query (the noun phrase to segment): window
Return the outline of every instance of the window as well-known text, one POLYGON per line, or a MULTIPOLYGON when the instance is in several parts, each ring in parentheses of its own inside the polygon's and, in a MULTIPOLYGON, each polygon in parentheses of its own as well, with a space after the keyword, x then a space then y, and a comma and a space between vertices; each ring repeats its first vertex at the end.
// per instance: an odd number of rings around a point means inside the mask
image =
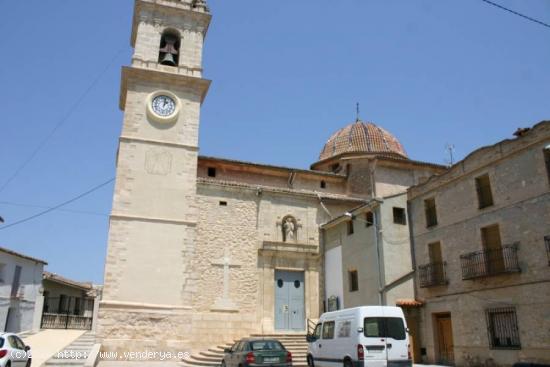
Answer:
POLYGON ((406 338, 405 329, 403 321, 401 318, 393 317, 368 317, 364 319, 364 333, 365 337, 386 338, 392 338, 396 340, 405 340, 406 338))
POLYGON ((354 232, 354 226, 353 219, 347 222, 347 233, 348 235, 352 235, 354 232))
POLYGON ((316 339, 320 339, 321 337, 322 322, 321 324, 317 324, 313 334, 316 339))
POLYGON ((333 321, 328 321, 323 324, 322 337, 322 339, 333 339, 334 337, 334 330, 335 322, 333 321))
POLYGON ((521 349, 515 307, 505 307, 503 308, 495 308, 486 310, 486 314, 489 338, 489 342, 491 349, 521 349))
POLYGON ((219 206, 227 206, 227 204, 228 206, 227 201, 220 201, 219 204, 219 206))
POLYGON ((21 271, 22 270, 21 266, 17 265, 15 268, 15 271, 14 276, 12 282, 11 297, 16 297, 20 287, 20 283, 21 271))
POLYGON ((349 291, 351 292, 358 291, 358 274, 357 270, 350 270, 349 272, 348 270, 349 287, 349 291))
POLYGON ((351 321, 347 320, 348 321, 343 321, 339 322, 338 327, 338 338, 349 337, 351 332, 351 321))
POLYGON ((479 206, 479 210, 493 205, 493 198, 491 188, 489 174, 484 175, 476 178, 475 181, 478 198, 479 206))
POLYGON ((431 227, 436 225, 438 224, 436 206, 435 202, 435 198, 425 199, 424 204, 425 208, 426 224, 427 227, 431 227))
POLYGON ((339 163, 336 163, 331 165, 331 170, 333 173, 337 173, 341 168, 339 163))
POLYGON ((2 263, 0 263, 0 283, 2 283, 4 282, 5 274, 5 268, 6 264, 2 263))
POLYGON ((266 340, 264 341, 254 341, 250 343, 251 345, 251 350, 256 351, 280 351, 284 350, 283 346, 277 341, 273 340, 266 340))
POLYGON ((174 66, 178 66, 179 62, 180 36, 177 32, 168 30, 163 33, 161 37, 161 41, 159 49, 159 57, 158 62, 163 65, 174 66))
POLYGON ((408 224, 407 223, 406 216, 406 212, 404 208, 397 207, 393 207, 393 219, 394 223, 404 225, 408 224))
POLYGON ((547 172, 549 182, 550 184, 550 144, 546 146, 543 151, 544 154, 544 158, 547 172))
POLYGON ((369 227, 373 225, 374 223, 374 216, 373 212, 368 212, 367 211, 365 220, 366 222, 366 227, 369 227))
POLYGON ((320 182, 320 188, 325 189, 326 187, 326 180, 325 182, 324 180, 320 182))
POLYGON ((207 170, 208 177, 216 177, 216 168, 212 167, 208 167, 207 170))
POLYGON ((497 223, 493 225, 481 228, 482 243, 484 250, 501 250, 501 242, 499 226, 497 223))

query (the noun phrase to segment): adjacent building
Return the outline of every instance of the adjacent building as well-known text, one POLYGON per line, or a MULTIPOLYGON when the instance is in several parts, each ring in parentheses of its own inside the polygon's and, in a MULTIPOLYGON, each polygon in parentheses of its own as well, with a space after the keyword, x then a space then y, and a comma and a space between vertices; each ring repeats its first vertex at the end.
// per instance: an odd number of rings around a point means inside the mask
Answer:
POLYGON ((419 300, 423 301, 421 329, 423 355, 425 362, 454 363, 458 365, 510 365, 519 361, 550 363, 550 193, 550 121, 544 121, 529 129, 518 129, 515 138, 476 150, 446 172, 431 178, 425 183, 412 187, 408 192, 410 210, 413 257, 417 273, 416 293, 419 300))
POLYGON ((42 317, 41 327, 58 329, 62 328, 69 329, 76 329, 91 330, 94 324, 97 307, 98 299, 100 295, 100 288, 90 283, 75 281, 51 272, 45 271, 43 275, 43 289, 44 303, 42 317))
POLYGON ((4 331, 17 333, 27 331, 38 330, 40 327, 40 321, 42 306, 42 275, 44 266, 48 264, 44 261, 4 248, 0 248, 0 330, 4 331))

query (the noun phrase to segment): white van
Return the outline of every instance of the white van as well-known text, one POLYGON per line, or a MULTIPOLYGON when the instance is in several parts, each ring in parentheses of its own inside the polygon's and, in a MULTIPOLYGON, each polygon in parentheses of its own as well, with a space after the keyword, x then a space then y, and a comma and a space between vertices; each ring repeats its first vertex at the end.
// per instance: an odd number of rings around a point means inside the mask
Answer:
POLYGON ((307 362, 310 367, 334 367, 338 366, 351 367, 401 367, 412 366, 412 361, 409 349, 409 337, 405 318, 401 308, 388 306, 365 306, 324 313, 320 318, 313 334, 307 336, 308 346, 307 362))

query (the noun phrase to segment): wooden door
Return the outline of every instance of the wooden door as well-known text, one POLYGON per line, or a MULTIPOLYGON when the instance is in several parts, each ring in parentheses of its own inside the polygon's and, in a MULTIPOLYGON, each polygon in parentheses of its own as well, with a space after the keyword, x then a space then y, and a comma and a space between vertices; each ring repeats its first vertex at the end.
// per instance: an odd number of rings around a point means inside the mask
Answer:
POLYGON ((504 260, 501 241, 500 234, 499 225, 492 225, 481 229, 483 247, 485 251, 485 257, 486 269, 489 274, 493 274, 498 273, 504 271, 504 260))
POLYGON ((438 351, 437 358, 439 363, 447 365, 450 365, 454 363, 454 353, 453 342, 452 325, 451 318, 450 314, 436 315, 437 341, 437 345, 438 351))

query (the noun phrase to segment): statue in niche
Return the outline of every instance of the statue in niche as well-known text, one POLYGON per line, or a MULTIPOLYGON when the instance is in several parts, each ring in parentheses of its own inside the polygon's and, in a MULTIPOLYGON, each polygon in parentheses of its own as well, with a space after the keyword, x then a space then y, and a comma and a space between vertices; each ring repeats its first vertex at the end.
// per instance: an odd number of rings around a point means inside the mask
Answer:
POLYGON ((297 234, 298 226, 295 218, 291 216, 288 216, 284 218, 282 222, 283 242, 296 242, 297 240, 297 234))

